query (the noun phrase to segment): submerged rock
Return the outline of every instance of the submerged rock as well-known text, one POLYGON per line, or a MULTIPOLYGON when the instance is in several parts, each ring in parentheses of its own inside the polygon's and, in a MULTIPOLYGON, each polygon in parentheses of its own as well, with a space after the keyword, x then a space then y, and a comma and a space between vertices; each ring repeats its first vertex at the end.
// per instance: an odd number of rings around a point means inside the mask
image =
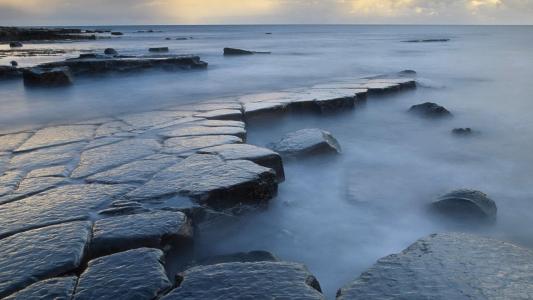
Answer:
POLYGON ((9 44, 10 48, 18 48, 23 47, 23 44, 20 42, 10 42, 9 44))
POLYGON ((144 248, 140 248, 103 257, 90 261, 85 271, 81 274, 73 300, 112 299, 130 299, 147 300, 156 299, 165 292, 169 290, 172 286, 167 276, 163 263, 164 256, 162 251, 157 249, 144 248))
POLYGON ((299 156, 329 153, 337 154, 341 152, 341 148, 337 140, 328 132, 318 129, 303 129, 286 135, 278 141, 269 145, 270 148, 284 156, 299 156))
POLYGON ((244 55, 263 54, 270 54, 270 52, 259 52, 246 50, 234 48, 224 48, 224 55, 244 55))
POLYGON ((46 68, 38 67, 26 69, 23 72, 24 85, 35 86, 60 86, 69 85, 73 83, 73 78, 69 67, 64 66, 62 67, 58 67, 46 68))
POLYGON ((192 238, 192 227, 187 217, 182 212, 158 211, 136 214, 106 218, 95 222, 93 237, 91 244, 91 256, 95 257, 123 251, 136 248, 145 247, 158 248, 163 250, 167 247, 178 247, 180 243, 183 243, 192 238))
POLYGON ((443 38, 445 39, 419 39, 407 40, 403 42, 410 43, 424 43, 441 42, 447 42, 451 40, 447 38, 443 38))
POLYGON ((457 190, 446 194, 438 198, 437 201, 433 202, 432 206, 435 211, 447 217, 456 219, 463 222, 482 221, 494 222, 496 220, 497 212, 497 207, 494 201, 485 194, 479 191, 462 189, 464 190, 457 190))
POLYGON ((0 297, 4 297, 28 286, 40 280, 60 275, 74 270, 79 267, 84 257, 85 249, 91 234, 91 222, 72 222, 26 231, 0 240, 0 297))
POLYGON ((456 128, 452 130, 452 134, 453 134, 457 136, 467 136, 472 134, 473 132, 471 128, 456 128))
POLYGON ((109 34, 116 36, 120 36, 125 35, 121 32, 112 32, 109 34))
POLYGON ((365 272, 356 280, 338 291, 337 300, 358 299, 466 299, 528 299, 533 298, 533 283, 530 278, 533 273, 533 254, 531 250, 519 247, 509 243, 462 233, 449 233, 447 234, 435 234, 418 241, 399 254, 394 254, 381 259, 371 268, 365 272))
POLYGON ((190 197, 199 203, 216 208, 228 208, 242 203, 247 204, 261 204, 274 197, 277 192, 277 181, 275 172, 271 169, 260 166, 250 161, 244 160, 231 160, 225 161, 216 155, 196 154, 154 175, 151 180, 127 195, 128 197, 141 200, 147 200, 178 195, 190 197))
POLYGON ((3 299, 7 300, 36 300, 45 299, 64 300, 68 300, 72 299, 72 298, 77 281, 77 277, 72 276, 70 277, 63 277, 53 278, 45 280, 35 283, 24 289, 3 299))
POLYGON ((223 299, 326 299, 321 293, 319 282, 302 264, 283 262, 250 262, 246 263, 225 263, 213 265, 194 267, 181 274, 182 280, 181 285, 161 299, 167 300, 176 299, 196 299, 200 300, 223 299))
POLYGON ((452 115, 447 109, 435 103, 427 102, 422 104, 414 105, 409 109, 409 112, 419 115, 423 117, 432 118, 436 118, 451 117, 452 115))
POLYGON ((111 55, 115 56, 119 54, 118 53, 114 48, 107 48, 104 50, 104 54, 107 55, 111 55))
POLYGON ((168 52, 169 50, 169 48, 167 47, 154 47, 152 48, 148 48, 149 52, 168 52))

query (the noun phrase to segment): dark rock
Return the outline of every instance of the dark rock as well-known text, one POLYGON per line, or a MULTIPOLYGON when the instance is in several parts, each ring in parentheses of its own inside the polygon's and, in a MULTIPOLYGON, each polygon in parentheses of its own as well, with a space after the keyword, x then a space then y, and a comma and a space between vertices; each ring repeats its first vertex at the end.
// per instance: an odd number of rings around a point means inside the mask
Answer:
POLYGON ((222 263, 239 262, 253 262, 270 261, 275 262, 279 260, 275 255, 267 251, 253 251, 249 252, 242 252, 223 255, 212 256, 201 260, 196 263, 196 265, 213 265, 222 263))
POLYGON ((21 41, 44 40, 77 40, 94 39, 97 38, 93 35, 81 34, 81 30, 77 29, 51 28, 18 27, 0 27, 0 41, 21 41))
POLYGON ((168 279, 163 263, 164 254, 160 249, 140 248, 99 258, 89 262, 87 268, 81 275, 74 296, 73 300, 112 299, 130 299, 147 300, 156 299, 161 295, 170 289, 172 285, 168 279))
POLYGON ((417 72, 416 71, 407 69, 408 70, 403 70, 397 73, 398 75, 404 77, 402 76, 409 77, 413 77, 417 75, 417 72))
POLYGON ((14 61, 11 61, 10 63, 12 67, 17 67, 18 66, 18 62, 14 61))
POLYGON ((181 274, 182 281, 181 285, 162 299, 168 300, 175 299, 196 299, 200 300, 223 299, 326 299, 321 293, 319 284, 315 277, 302 264, 282 262, 250 262, 246 263, 227 263, 194 267, 181 274))
POLYGON ((167 47, 152 47, 154 48, 149 48, 149 52, 168 52, 169 50, 169 48, 167 47))
POLYGON ((113 57, 106 56, 102 58, 88 59, 69 59, 62 61, 42 64, 38 66, 44 68, 65 67, 69 67, 73 74, 93 74, 109 72, 126 72, 154 68, 159 68, 172 70, 177 69, 203 69, 207 68, 207 63, 202 61, 196 56, 178 56, 158 57, 136 57, 130 58, 117 56, 113 57))
POLYGON ((121 32, 111 32, 111 35, 117 36, 121 36, 124 34, 121 32))
POLYGON ((22 72, 21 69, 19 69, 13 66, 0 66, 0 79, 7 79, 18 78, 22 76, 22 72))
POLYGON ((437 104, 429 102, 428 102, 421 104, 412 106, 409 110, 409 112, 425 117, 430 118, 436 118, 451 117, 452 115, 447 109, 437 104))
POLYGON ((187 40, 190 38, 184 37, 179 37, 174 40, 187 40))
POLYGON ((471 128, 456 128, 452 130, 452 134, 459 136, 467 136, 472 134, 473 132, 471 128))
POLYGON ((72 84, 73 78, 69 67, 65 67, 43 68, 37 67, 35 68, 25 69, 23 73, 24 84, 30 86, 63 86, 72 84))
POLYGON ((74 270, 79 267, 83 260, 85 249, 91 235, 91 223, 86 221, 60 224, 27 231, 0 240, 0 297, 4 297, 24 288, 40 280, 60 275, 74 270))
POLYGON ((172 39, 168 37, 166 38, 164 39, 166 40, 170 40, 172 39))
POLYGON ((358 299, 434 299, 438 300, 457 299, 529 299, 533 297, 531 274, 533 274, 533 254, 531 250, 519 247, 509 243, 462 233, 450 233, 446 234, 435 234, 418 241, 399 254, 394 254, 381 259, 371 268, 362 274, 358 279, 338 291, 337 300, 358 299))
POLYGON ((10 48, 18 48, 23 47, 23 44, 20 42, 12 42, 9 44, 10 48))
POLYGON ((224 48, 224 55, 243 55, 262 54, 270 54, 270 52, 259 52, 246 50, 234 48, 224 48))
POLYGON ((278 141, 269 145, 270 148, 284 156, 300 156, 330 153, 337 154, 341 152, 341 148, 337 140, 328 132, 318 129, 303 129, 288 134, 278 141))
POLYGON ((95 257, 137 248, 144 247, 158 248, 163 250, 167 250, 178 247, 183 243, 191 239, 193 230, 189 220, 182 212, 158 211, 145 213, 106 218, 96 222, 93 229, 93 238, 91 244, 91 256, 95 257))
POLYGON ((59 277, 41 281, 33 284, 26 288, 3 299, 8 300, 36 300, 45 299, 64 300, 68 300, 72 299, 72 298, 77 281, 77 277, 59 277))
POLYGON ((441 42, 447 42, 451 40, 449 39, 415 39, 411 40, 407 40, 403 42, 412 43, 424 43, 441 42))
POLYGON ((276 173, 279 181, 282 182, 285 178, 282 160, 279 154, 268 149, 248 144, 226 144, 202 149, 198 153, 215 154, 226 160, 250 160, 262 166, 273 169, 276 173))
POLYGON ((216 208, 227 208, 242 204, 263 204, 277 194, 277 181, 275 172, 271 169, 260 166, 250 161, 244 160, 233 160, 225 161, 216 155, 196 154, 154 175, 150 181, 127 195, 132 198, 142 200, 147 200, 178 195, 191 197, 200 204, 216 208))
POLYGON ((264 34, 268 35, 272 35, 272 33, 270 32, 268 32, 264 34))
POLYGON ((494 222, 496 219, 497 211, 497 207, 494 201, 485 194, 479 191, 471 190, 456 190, 439 197, 432 205, 433 209, 439 213, 447 217, 456 219, 463 222, 482 221, 494 222))

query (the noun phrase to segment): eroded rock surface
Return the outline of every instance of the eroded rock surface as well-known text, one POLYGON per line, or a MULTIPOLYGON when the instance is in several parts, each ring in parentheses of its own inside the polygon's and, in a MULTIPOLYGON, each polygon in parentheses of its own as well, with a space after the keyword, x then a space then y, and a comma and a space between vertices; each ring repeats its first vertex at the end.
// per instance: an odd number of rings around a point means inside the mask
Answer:
POLYGON ((83 221, 55 225, 23 232, 0 240, 0 297, 6 296, 26 287, 39 280, 56 276, 76 269, 83 260, 84 252, 91 235, 91 223, 83 221))
POLYGON ((233 160, 225 161, 216 155, 196 154, 158 173, 148 182, 139 188, 131 192, 127 196, 136 199, 150 199, 176 195, 188 196, 203 204, 215 207, 228 207, 239 203, 258 204, 270 199, 277 193, 277 182, 275 172, 271 169, 260 166, 250 161, 242 160, 233 160))
POLYGON ((35 149, 65 144, 87 140, 93 137, 95 127, 91 125, 64 125, 66 126, 49 127, 39 130, 30 138, 15 150, 19 152, 33 150, 35 149))
POLYGON ((158 211, 121 216, 107 218, 97 221, 94 226, 93 239, 91 243, 91 255, 95 257, 123 251, 136 248, 144 247, 159 248, 164 250, 168 246, 178 246, 178 244, 192 238, 192 227, 187 217, 182 212, 158 211))
POLYGON ((73 300, 112 299, 130 299, 149 300, 154 299, 171 288, 172 286, 166 274, 163 264, 163 252, 157 249, 143 248, 139 248, 106 256, 90 261, 85 271, 81 274, 73 300))
POLYGON ((432 208, 438 213, 446 217, 454 219, 463 222, 480 222, 478 221, 495 222, 497 215, 497 208, 496 203, 485 194, 479 191, 463 189, 450 192, 440 197, 434 202, 432 204, 432 208))
POLYGON ((426 103, 415 105, 410 108, 409 111, 410 112, 417 115, 428 118, 444 118, 451 117, 452 115, 447 109, 437 104, 429 102, 426 102, 426 103))
POLYGON ((286 135, 278 141, 269 145, 270 148, 284 156, 301 156, 325 153, 340 153, 341 149, 340 145, 336 139, 328 132, 318 129, 303 129, 288 134, 286 135))
POLYGON ((225 263, 191 268, 182 274, 183 280, 179 286, 162 299, 168 300, 173 299, 196 299, 200 300, 223 299, 326 299, 321 293, 318 282, 305 266, 296 263, 278 262, 250 262, 246 263, 225 263))
POLYGON ((230 135, 213 135, 209 136, 187 137, 182 137, 170 138, 164 141, 164 145, 163 152, 167 153, 185 155, 189 155, 194 153, 203 148, 205 148, 222 145, 229 144, 241 143, 244 141, 242 139, 236 136, 230 135))
POLYGON ((391 255, 381 259, 371 268, 338 292, 337 300, 358 299, 529 299, 533 297, 533 282, 531 278, 533 271, 533 251, 508 243, 467 234, 455 233, 436 234, 420 240, 399 254, 391 255))
POLYGON ((72 298, 77 281, 77 277, 70 276, 72 277, 61 277, 44 280, 33 284, 26 288, 16 293, 5 298, 5 300, 38 300, 45 299, 64 300, 68 300, 72 299, 72 298))

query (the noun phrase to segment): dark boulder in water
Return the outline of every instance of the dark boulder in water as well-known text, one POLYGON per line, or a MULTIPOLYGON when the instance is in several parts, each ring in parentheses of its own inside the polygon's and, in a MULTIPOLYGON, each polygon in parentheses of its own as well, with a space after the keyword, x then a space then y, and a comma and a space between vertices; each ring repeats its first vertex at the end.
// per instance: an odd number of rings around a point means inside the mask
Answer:
POLYGON ((417 73, 416 71, 407 69, 408 70, 403 70, 397 73, 399 76, 404 77, 414 77, 418 74, 417 73))
POLYGON ((33 68, 25 69, 23 73, 24 84, 30 86, 63 86, 72 84, 73 80, 71 72, 69 67, 64 67, 44 68, 37 67, 33 68))
POLYGON ((451 117, 452 115, 447 109, 435 103, 429 102, 428 102, 421 104, 417 105, 413 105, 409 110, 409 112, 425 117, 430 118, 434 118, 451 117))
POLYGON ((118 55, 118 53, 115 49, 111 48, 107 48, 104 50, 104 54, 106 55, 110 55, 114 56, 118 55))
POLYGON ((381 258, 373 267, 361 274, 359 278, 338 291, 336 300, 369 299, 435 299, 439 300, 456 299, 530 299, 532 295, 533 251, 505 242, 463 233, 447 233, 445 234, 434 234, 418 241, 400 253, 381 258))
POLYGON ((451 40, 449 39, 445 38, 447 39, 419 39, 407 40, 403 42, 410 43, 424 43, 441 42, 447 42, 451 40))
POLYGON ((270 54, 270 52, 259 52, 246 50, 234 48, 224 48, 224 55, 244 55, 263 54, 270 54))
POLYGON ((433 210, 442 215, 448 218, 456 219, 460 221, 469 222, 474 222, 483 221, 494 222, 496 219, 497 211, 497 207, 494 201, 485 194, 479 191, 463 189, 450 192, 438 198, 432 205, 433 210))
POLYGON ((124 34, 121 32, 111 32, 111 35, 117 36, 121 36, 124 34))
POLYGON ((456 128, 452 130, 452 134, 456 135, 457 136, 468 136, 472 134, 473 132, 471 128, 456 128))
POLYGON ((328 132, 318 129, 303 129, 288 134, 286 135, 278 141, 269 145, 270 148, 284 156, 288 157, 301 156, 320 154, 328 154, 332 153, 337 154, 341 152, 341 147, 337 140, 328 132))
POLYGON ((23 47, 23 44, 20 42, 12 42, 9 44, 10 48, 18 48, 23 47))
POLYGON ((11 61, 10 63, 12 67, 17 67, 18 66, 18 62, 16 61, 11 61))
POLYGON ((168 52, 169 50, 169 48, 167 47, 152 47, 154 48, 149 48, 149 52, 168 52))

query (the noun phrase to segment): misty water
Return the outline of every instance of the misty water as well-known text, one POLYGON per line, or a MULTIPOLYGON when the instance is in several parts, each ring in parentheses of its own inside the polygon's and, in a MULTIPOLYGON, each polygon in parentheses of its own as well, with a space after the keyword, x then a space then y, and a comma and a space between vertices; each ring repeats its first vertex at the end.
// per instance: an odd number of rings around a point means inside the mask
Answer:
MULTIPOLYGON (((53 122, 58 123, 99 116, 146 110, 183 103, 332 82, 341 77, 354 77, 412 69, 418 72, 419 89, 384 97, 371 97, 365 107, 335 115, 292 115, 276 118, 257 120, 248 124, 248 143, 264 146, 293 130, 316 127, 329 131, 339 140, 343 150, 342 156, 285 161, 286 180, 268 209, 245 215, 226 229, 202 234, 197 248, 203 255, 255 250, 268 250, 285 260, 305 263, 317 277, 328 298, 333 298, 337 289, 355 278, 382 256, 400 251, 417 239, 432 233, 452 230, 474 232, 533 248, 533 184, 533 120, 530 115, 533 110, 533 56, 533 27, 383 26, 164 26, 160 27, 120 27, 112 29, 126 33, 120 38, 50 45, 35 44, 30 47, 71 49, 65 56, 73 57, 85 50, 101 50, 111 46, 123 54, 145 54, 148 47, 167 46, 176 54, 195 53, 210 64, 207 72, 146 72, 128 75, 111 75, 95 78, 79 78, 72 87, 57 89, 25 89, 20 81, 0 81, 0 125, 2 129, 53 122), (496 225, 479 228, 448 223, 428 213, 427 206, 435 197, 458 188, 473 188, 487 193, 498 204, 498 219, 496 225), (451 110, 455 118, 441 121, 420 119, 405 112, 410 106, 426 101, 436 102, 451 110), (271 55, 226 58, 221 55, 223 47, 235 47, 261 51, 272 51, 271 55), (455 127, 471 127, 477 134, 467 137, 452 136, 450 132, 455 127), (404 39, 450 38, 448 43, 403 43, 404 39), (163 32, 135 33, 147 29, 163 32), (188 40, 174 40, 179 37, 193 37, 188 40)), ((16 58, 22 66, 57 60, 61 57, 16 58)), ((12 57, 0 58, 0 64, 6 64, 12 57)))

